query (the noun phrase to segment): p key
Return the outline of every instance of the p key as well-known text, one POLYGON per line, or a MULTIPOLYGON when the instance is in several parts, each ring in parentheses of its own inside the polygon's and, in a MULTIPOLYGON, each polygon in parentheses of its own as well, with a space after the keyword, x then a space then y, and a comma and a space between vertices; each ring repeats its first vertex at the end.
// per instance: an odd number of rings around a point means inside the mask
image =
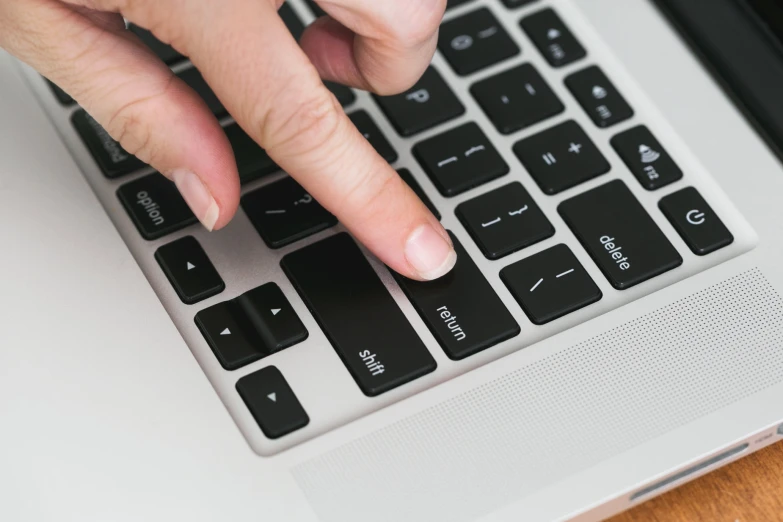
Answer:
POLYGON ((431 65, 414 87, 402 94, 391 96, 374 96, 378 104, 399 134, 406 137, 413 135, 460 116, 465 112, 465 108, 440 75, 431 65))

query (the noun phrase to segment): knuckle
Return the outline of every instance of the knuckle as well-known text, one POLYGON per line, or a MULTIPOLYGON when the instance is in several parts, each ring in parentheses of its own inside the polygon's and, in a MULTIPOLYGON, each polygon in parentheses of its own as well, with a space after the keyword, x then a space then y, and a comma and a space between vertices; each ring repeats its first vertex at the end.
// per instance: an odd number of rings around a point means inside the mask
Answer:
POLYGON ((286 156, 310 154, 321 149, 339 133, 342 120, 341 108, 335 97, 323 87, 319 86, 300 99, 296 96, 272 97, 282 102, 270 107, 268 112, 253 121, 260 121, 262 142, 268 151, 286 156))
POLYGON ((151 128, 136 110, 130 109, 122 109, 113 116, 107 130, 120 144, 125 151, 147 164, 154 163, 157 155, 153 149, 153 144, 151 128))
POLYGON ((160 156, 161 151, 157 148, 153 134, 153 127, 150 121, 150 115, 160 113, 160 105, 166 106, 165 98, 176 79, 173 75, 161 89, 147 96, 134 99, 114 110, 109 119, 106 130, 114 137, 127 152, 135 156, 142 161, 149 164, 154 164, 160 156))
POLYGON ((396 175, 379 175, 376 171, 356 178, 346 191, 345 196, 338 208, 349 208, 356 209, 367 221, 374 221, 386 219, 390 206, 383 204, 383 200, 396 192, 396 185, 401 181, 396 175))

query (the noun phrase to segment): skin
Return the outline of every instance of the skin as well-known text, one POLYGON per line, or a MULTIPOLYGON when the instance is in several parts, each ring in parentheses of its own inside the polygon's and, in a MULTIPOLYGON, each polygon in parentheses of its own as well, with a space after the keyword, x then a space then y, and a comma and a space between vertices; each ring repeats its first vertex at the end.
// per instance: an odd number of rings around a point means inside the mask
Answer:
POLYGON ((149 30, 191 60, 241 127, 383 262, 402 274, 415 279, 434 279, 450 271, 457 259, 447 233, 409 188, 350 123, 336 99, 322 84, 321 78, 386 95, 400 93, 411 87, 426 69, 436 47, 438 29, 447 0, 319 0, 328 15, 308 27, 299 46, 276 13, 284 0, 0 0, 0 46, 58 84, 95 118, 127 150, 174 181, 196 215, 209 230, 225 227, 238 209, 240 185, 232 150, 218 123, 205 104, 127 29, 122 18, 149 30))

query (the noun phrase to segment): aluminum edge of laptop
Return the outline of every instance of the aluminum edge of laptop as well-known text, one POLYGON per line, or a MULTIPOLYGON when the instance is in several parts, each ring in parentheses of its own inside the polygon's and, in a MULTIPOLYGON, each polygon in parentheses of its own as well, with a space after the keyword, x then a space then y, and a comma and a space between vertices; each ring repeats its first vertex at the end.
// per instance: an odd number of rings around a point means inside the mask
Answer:
MULTIPOLYGON (((778 378, 780 310, 781 207, 776 200, 783 191, 780 164, 647 0, 551 0, 579 35, 596 30, 628 75, 611 77, 623 92, 640 87, 656 107, 643 107, 659 129, 669 124, 687 147, 674 147, 677 158, 695 156, 717 182, 752 229, 750 251, 674 284, 652 280, 661 290, 269 458, 258 457, 246 443, 87 184, 82 173, 30 91, 31 83, 43 105, 54 103, 44 85, 3 55, 0 67, 0 229, 5 280, 0 305, 0 413, 2 421, 0 460, 0 517, 4 520, 364 520, 598 520, 780 439, 778 424, 783 421, 783 378, 778 378), (772 321, 736 331, 748 353, 737 365, 708 364, 696 353, 693 374, 681 375, 675 367, 689 346, 654 346, 655 335, 683 328, 704 336, 721 326, 713 322, 747 313, 733 308, 748 305, 772 321), (553 414, 541 413, 528 441, 517 436, 525 431, 505 414, 545 407, 579 394, 604 400, 573 411, 569 420, 552 425, 553 414), (604 371, 650 378, 591 388, 589 382, 602 382, 596 352, 624 357, 617 341, 656 347, 643 360, 607 365, 604 371), (582 390, 546 388, 561 375, 575 376, 582 390), (615 402, 605 400, 606 389, 617 391, 615 402), (676 479, 685 469, 697 469, 690 476, 676 479), (666 389, 660 400, 650 393, 666 389)), ((687 250, 671 228, 666 233, 683 255, 687 250)), ((588 40, 592 54, 605 54, 604 46, 588 40)))

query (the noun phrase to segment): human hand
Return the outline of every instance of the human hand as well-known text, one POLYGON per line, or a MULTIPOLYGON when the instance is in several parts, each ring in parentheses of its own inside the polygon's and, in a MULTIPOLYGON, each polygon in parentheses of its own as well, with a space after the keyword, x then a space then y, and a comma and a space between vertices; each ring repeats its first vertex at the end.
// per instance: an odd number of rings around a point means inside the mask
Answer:
POLYGON ((283 0, 0 0, 0 45, 62 87, 129 152, 173 180, 198 218, 208 230, 224 228, 238 209, 240 186, 233 152, 221 127, 203 102, 127 29, 123 18, 150 31, 191 60, 241 127, 283 168, 389 267, 411 278, 427 280, 445 275, 457 260, 447 232, 408 187, 353 126, 332 94, 323 86, 321 78, 383 94, 396 94, 414 85, 433 56, 446 0, 320 0, 320 4, 330 16, 319 19, 305 33, 299 46, 276 13, 283 0))

